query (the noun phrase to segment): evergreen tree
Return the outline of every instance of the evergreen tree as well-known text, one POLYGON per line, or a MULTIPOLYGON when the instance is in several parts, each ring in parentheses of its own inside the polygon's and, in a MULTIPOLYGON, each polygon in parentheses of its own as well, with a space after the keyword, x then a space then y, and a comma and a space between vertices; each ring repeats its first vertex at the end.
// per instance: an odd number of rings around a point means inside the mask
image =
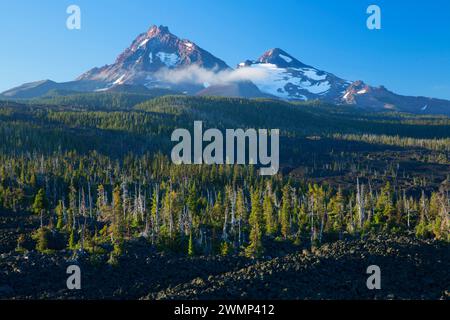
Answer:
POLYGON ((43 226, 43 217, 46 212, 48 208, 48 201, 46 197, 44 189, 41 188, 35 197, 34 202, 32 208, 33 212, 37 215, 40 215, 40 219, 41 229, 43 226))
POLYGON ((112 235, 113 243, 116 245, 123 241, 124 231, 123 214, 123 210, 121 194, 121 189, 118 184, 113 191, 113 214, 112 231, 112 235))
POLYGON ((63 229, 64 225, 63 227, 64 221, 63 222, 64 210, 64 206, 62 201, 60 200, 58 203, 57 207, 55 208, 55 212, 57 217, 57 221, 56 228, 59 230, 63 229))
POLYGON ((72 230, 76 228, 76 217, 78 209, 77 204, 77 191, 73 184, 71 184, 69 188, 69 207, 67 211, 67 225, 69 230, 72 230))
POLYGON ((221 244, 220 250, 220 254, 223 256, 225 256, 229 255, 230 251, 230 246, 228 242, 227 241, 223 241, 221 244))
POLYGON ((240 246, 244 240, 243 237, 243 232, 244 232, 246 228, 247 216, 247 209, 245 203, 244 195, 242 190, 240 188, 237 193, 236 200, 236 216, 238 224, 238 242, 240 246))
POLYGON ((382 189, 381 188, 380 194, 378 198, 376 203, 375 214, 375 222, 378 224, 385 222, 391 223, 395 209, 392 199, 392 195, 391 186, 388 181, 382 189))
POLYGON ((37 243, 36 244, 36 249, 41 252, 45 252, 48 250, 49 242, 50 232, 46 227, 42 227, 38 229, 36 239, 37 243))
POLYGON ((344 224, 344 214, 345 200, 341 188, 339 187, 338 191, 335 196, 331 198, 329 206, 330 208, 329 212, 330 218, 327 227, 327 231, 338 232, 341 238, 344 224))
POLYGON ((188 249, 188 256, 194 256, 195 254, 193 239, 192 234, 191 232, 189 236, 188 249))
POLYGON ((259 193, 257 190, 253 190, 251 194, 251 210, 249 218, 250 233, 249 238, 249 244, 246 249, 246 255, 249 257, 260 257, 264 251, 262 243, 262 232, 261 228, 262 214, 262 209, 261 209, 259 193))
POLYGON ((153 193, 151 203, 152 233, 152 243, 155 243, 154 242, 158 236, 159 232, 159 225, 160 221, 159 212, 159 192, 157 188, 153 193))
POLYGON ((290 185, 285 185, 282 191, 282 203, 280 215, 281 233, 284 239, 287 239, 291 232, 290 227, 291 204, 290 193, 290 185))
POLYGON ((109 215, 109 211, 108 206, 106 192, 104 186, 101 184, 99 184, 97 190, 96 213, 96 216, 103 220, 107 219, 109 215))
POLYGON ((263 212, 265 224, 266 234, 272 236, 276 234, 278 228, 277 225, 276 216, 275 218, 273 203, 271 194, 267 193, 264 195, 263 206, 263 212))
POLYGON ((76 247, 75 237, 75 233, 73 229, 70 232, 68 247, 70 250, 74 250, 76 247))

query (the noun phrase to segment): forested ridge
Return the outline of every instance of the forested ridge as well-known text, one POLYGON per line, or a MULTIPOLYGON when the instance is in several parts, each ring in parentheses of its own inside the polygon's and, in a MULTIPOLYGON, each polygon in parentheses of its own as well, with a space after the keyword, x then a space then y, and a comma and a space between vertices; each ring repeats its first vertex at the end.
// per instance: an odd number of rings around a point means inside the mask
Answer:
POLYGON ((259 99, 255 100, 205 97, 168 96, 151 99, 145 96, 102 93, 0 103, 0 207, 2 211, 34 215, 39 222, 32 234, 18 231, 15 248, 19 252, 36 249, 47 254, 62 250, 77 251, 81 250, 93 255, 108 255, 110 264, 116 264, 131 239, 145 238, 150 248, 192 256, 241 254, 251 258, 270 254, 270 243, 287 243, 297 246, 318 246, 338 239, 363 237, 369 234, 386 233, 391 234, 412 233, 419 237, 449 241, 450 121, 445 116, 417 116, 395 113, 368 113, 352 107, 335 107, 314 102, 301 104, 259 99), (279 128, 281 132, 281 173, 272 177, 261 177, 254 166, 239 166, 173 165, 168 157, 171 147, 170 135, 175 128, 191 128, 195 120, 204 121, 206 127, 229 128, 279 128))

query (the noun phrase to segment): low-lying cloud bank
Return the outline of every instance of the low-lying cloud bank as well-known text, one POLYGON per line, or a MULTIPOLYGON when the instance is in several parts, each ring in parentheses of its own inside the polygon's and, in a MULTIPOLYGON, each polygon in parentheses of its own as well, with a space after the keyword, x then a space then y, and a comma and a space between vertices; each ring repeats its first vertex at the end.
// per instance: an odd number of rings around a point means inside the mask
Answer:
POLYGON ((246 81, 255 81, 263 79, 267 77, 267 74, 264 70, 251 68, 240 68, 232 70, 227 70, 217 71, 203 68, 196 65, 191 65, 182 69, 163 69, 158 72, 157 76, 162 80, 173 83, 192 83, 202 85, 220 85, 246 81))

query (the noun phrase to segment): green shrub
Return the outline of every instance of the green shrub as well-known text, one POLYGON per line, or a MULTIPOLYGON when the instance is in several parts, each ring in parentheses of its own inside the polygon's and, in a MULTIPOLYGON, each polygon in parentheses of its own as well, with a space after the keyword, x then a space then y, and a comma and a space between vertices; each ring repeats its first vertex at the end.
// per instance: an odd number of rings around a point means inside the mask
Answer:
POLYGON ((49 253, 55 251, 61 250, 65 248, 65 239, 64 235, 58 231, 51 229, 47 227, 42 227, 35 232, 32 237, 36 242, 36 250, 43 253, 49 253))

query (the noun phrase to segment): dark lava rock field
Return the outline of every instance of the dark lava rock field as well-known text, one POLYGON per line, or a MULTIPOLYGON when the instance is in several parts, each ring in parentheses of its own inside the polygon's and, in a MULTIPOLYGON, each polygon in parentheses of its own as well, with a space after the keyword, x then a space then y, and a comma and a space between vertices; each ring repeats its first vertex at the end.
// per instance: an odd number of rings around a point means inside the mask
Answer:
POLYGON ((1 214, 0 229, 0 299, 148 299, 152 300, 195 299, 411 299, 450 299, 450 252, 448 244, 432 240, 419 240, 409 236, 375 236, 362 240, 348 240, 325 244, 318 248, 292 250, 255 260, 238 256, 190 257, 159 253, 144 240, 137 240, 127 245, 126 253, 114 267, 106 263, 108 255, 93 256, 79 253, 75 255, 70 251, 63 251, 53 254, 43 254, 33 251, 18 253, 14 251, 19 229, 28 230, 31 222, 25 217, 12 218, 1 214), (68 290, 66 284, 67 277, 66 270, 68 265, 79 264, 81 271, 81 290, 68 290), (381 271, 381 290, 369 290, 365 284, 369 275, 366 271, 369 265, 378 265, 381 271))

